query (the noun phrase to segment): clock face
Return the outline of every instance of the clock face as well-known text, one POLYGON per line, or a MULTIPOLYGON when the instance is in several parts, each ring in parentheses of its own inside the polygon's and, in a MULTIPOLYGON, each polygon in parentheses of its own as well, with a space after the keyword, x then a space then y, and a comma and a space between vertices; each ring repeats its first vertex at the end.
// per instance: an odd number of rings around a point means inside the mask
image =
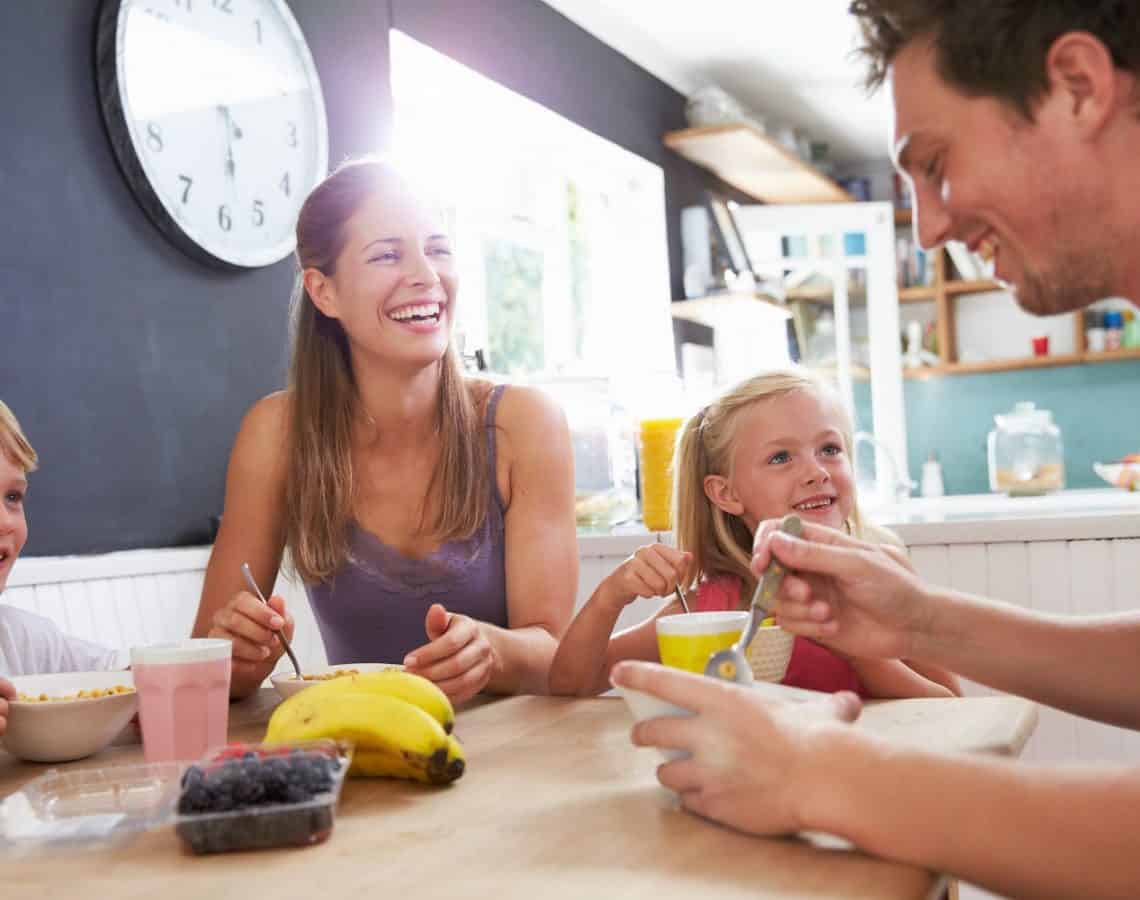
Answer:
POLYGON ((325 109, 315 66, 298 25, 283 0, 104 0, 97 41, 97 66, 104 117, 121 167, 148 215, 171 240, 196 258, 243 267, 263 266, 278 261, 294 250, 296 214, 309 191, 326 173, 328 154, 325 109))

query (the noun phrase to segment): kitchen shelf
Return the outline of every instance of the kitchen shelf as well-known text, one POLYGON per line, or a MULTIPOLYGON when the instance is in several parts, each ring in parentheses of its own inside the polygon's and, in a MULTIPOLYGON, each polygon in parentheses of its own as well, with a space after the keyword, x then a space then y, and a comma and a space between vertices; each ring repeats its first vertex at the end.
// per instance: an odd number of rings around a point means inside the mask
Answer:
POLYGON ((775 204, 809 204, 854 202, 854 198, 832 180, 752 126, 743 123, 683 129, 665 134, 663 140, 665 145, 690 161, 712 172, 725 182, 759 200, 775 204))
POLYGON ((988 373, 1078 365, 1099 364, 1135 360, 1140 360, 1140 348, 1128 348, 1117 351, 1088 352, 1048 355, 1043 357, 1031 357, 959 363, 902 370, 906 379, 920 379, 950 375, 988 373))
POLYGON ((900 303, 930 302, 935 300, 937 296, 937 288, 932 285, 928 286, 924 285, 898 289, 898 298, 900 303))
POLYGON ((730 292, 722 292, 703 297, 671 302, 670 311, 673 318, 682 319, 714 327, 718 324, 719 317, 726 311, 742 311, 756 315, 786 319, 791 318, 791 313, 786 306, 763 294, 730 292))
POLYGON ((997 282, 989 280, 948 280, 945 286, 945 291, 948 296, 954 296, 1007 290, 997 282))

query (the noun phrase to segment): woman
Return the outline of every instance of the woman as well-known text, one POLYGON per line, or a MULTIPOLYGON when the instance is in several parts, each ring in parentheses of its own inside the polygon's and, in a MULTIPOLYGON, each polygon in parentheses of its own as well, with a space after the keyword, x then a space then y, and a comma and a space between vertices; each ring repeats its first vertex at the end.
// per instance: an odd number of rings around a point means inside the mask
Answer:
POLYGON ((279 596, 266 607, 242 586, 241 563, 248 561, 259 584, 273 585, 286 546, 305 585, 331 662, 394 661, 435 682, 457 703, 479 692, 545 692, 550 662, 572 609, 577 573, 572 457, 566 420, 555 404, 533 388, 497 386, 463 376, 450 337, 455 318, 456 278, 451 246, 438 214, 426 208, 389 165, 373 159, 345 163, 314 189, 299 213, 296 249, 301 271, 294 302, 294 340, 289 389, 258 401, 243 420, 229 464, 224 516, 209 564, 194 633, 233 640, 232 695, 247 696, 271 673, 283 649, 271 629, 292 633, 292 623, 279 596))

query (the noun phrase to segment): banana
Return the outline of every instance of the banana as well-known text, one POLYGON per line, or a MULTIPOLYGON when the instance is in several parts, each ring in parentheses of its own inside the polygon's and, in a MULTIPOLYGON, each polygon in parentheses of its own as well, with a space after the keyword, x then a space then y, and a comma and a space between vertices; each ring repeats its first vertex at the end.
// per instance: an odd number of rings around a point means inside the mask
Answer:
POLYGON ((450 783, 462 775, 466 765, 463 748, 433 717, 418 707, 401 699, 383 694, 339 691, 316 704, 298 702, 317 689, 309 688, 282 702, 271 716, 264 739, 265 743, 283 743, 329 738, 351 740, 356 746, 349 774, 400 777, 438 785, 450 783))
POLYGON ((327 698, 344 692, 359 693, 374 693, 398 698, 422 709, 436 720, 448 734, 454 728, 454 709, 447 695, 436 685, 428 679, 396 668, 386 670, 341 677, 318 683, 293 696, 304 696, 313 704, 323 703, 327 698))

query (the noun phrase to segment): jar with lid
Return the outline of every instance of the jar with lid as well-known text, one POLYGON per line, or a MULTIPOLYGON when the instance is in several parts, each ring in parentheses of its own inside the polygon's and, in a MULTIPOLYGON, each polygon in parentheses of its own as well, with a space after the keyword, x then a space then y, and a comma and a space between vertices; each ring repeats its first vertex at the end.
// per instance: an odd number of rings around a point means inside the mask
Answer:
POLYGON ((1033 402, 1017 402, 1012 411, 994 416, 996 427, 988 435, 988 453, 990 488, 996 492, 1003 492, 1013 496, 1039 495, 1064 488, 1065 479, 1062 436, 1049 411, 1037 408, 1033 402))

